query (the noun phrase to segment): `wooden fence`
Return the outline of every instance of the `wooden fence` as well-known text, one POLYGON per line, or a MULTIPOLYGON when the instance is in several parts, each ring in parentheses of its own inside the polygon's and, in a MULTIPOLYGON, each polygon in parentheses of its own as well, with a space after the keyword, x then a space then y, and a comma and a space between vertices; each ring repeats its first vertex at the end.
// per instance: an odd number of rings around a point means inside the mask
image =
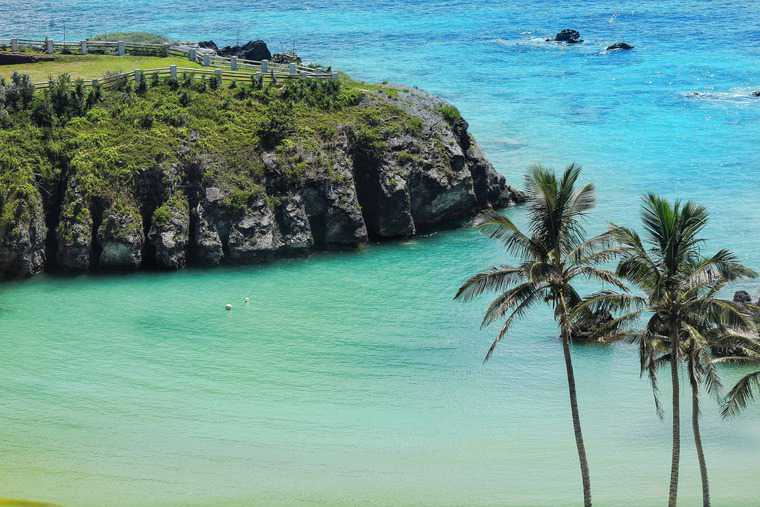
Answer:
MULTIPOLYGON (((283 64, 270 62, 266 60, 260 61, 247 60, 236 57, 224 57, 216 54, 211 50, 185 45, 145 43, 132 43, 121 41, 96 41, 88 40, 76 42, 56 42, 51 39, 39 40, 13 38, 11 39, 0 39, 0 48, 9 49, 14 53, 27 49, 53 54, 59 52, 77 54, 114 54, 120 56, 130 55, 149 56, 179 56, 186 57, 191 61, 206 67, 230 69, 226 74, 242 72, 265 74, 279 78, 304 77, 322 79, 335 79, 335 73, 316 67, 292 63, 283 64)), ((192 69, 197 73, 198 69, 192 69)))
POLYGON ((76 42, 65 42, 55 41, 51 39, 39 40, 13 38, 11 39, 0 39, 0 48, 9 49, 13 52, 28 50, 40 51, 50 54, 57 52, 75 54, 110 54, 122 56, 127 54, 145 56, 167 56, 170 52, 171 44, 134 43, 119 41, 102 41, 88 40, 76 42))
MULTIPOLYGON (((138 69, 130 72, 109 74, 100 79, 89 80, 84 82, 84 87, 90 87, 98 85, 106 89, 113 88, 120 83, 127 81, 138 83, 142 80, 146 80, 156 76, 160 78, 171 78, 179 81, 187 76, 191 79, 198 77, 213 77, 218 79, 222 82, 243 81, 249 81, 253 78, 261 79, 270 78, 273 74, 276 79, 292 79, 302 77, 309 77, 302 74, 298 75, 270 73, 266 74, 237 71, 228 71, 220 69, 213 70, 194 67, 178 67, 174 65, 168 67, 143 70, 138 69)), ((49 88, 50 81, 34 83, 35 90, 45 90, 49 88)))

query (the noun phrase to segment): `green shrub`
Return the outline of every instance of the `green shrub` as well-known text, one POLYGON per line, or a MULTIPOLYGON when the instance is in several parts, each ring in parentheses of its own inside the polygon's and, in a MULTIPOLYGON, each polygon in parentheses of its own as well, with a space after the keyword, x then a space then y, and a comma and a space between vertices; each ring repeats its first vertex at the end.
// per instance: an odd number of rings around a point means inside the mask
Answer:
POLYGON ((451 125, 453 125, 462 119, 461 114, 457 108, 452 105, 448 104, 443 104, 437 109, 445 121, 451 125))
POLYGON ((281 141, 294 132, 294 120, 292 108, 282 101, 274 101, 267 107, 257 125, 255 131, 261 141, 264 148, 271 149, 277 146, 281 141))

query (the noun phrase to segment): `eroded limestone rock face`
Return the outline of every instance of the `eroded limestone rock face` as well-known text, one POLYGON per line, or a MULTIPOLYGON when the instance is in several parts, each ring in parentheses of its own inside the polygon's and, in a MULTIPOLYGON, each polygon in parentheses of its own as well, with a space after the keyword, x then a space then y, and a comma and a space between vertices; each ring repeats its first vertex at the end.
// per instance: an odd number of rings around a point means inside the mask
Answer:
POLYGON ((280 236, 281 250, 292 253, 300 253, 311 249, 314 245, 314 241, 303 197, 298 193, 286 195, 281 198, 276 210, 276 221, 279 228, 280 236))
POLYGON ((109 208, 105 211, 97 235, 97 245, 100 251, 97 261, 97 268, 104 270, 135 270, 141 267, 142 255, 145 239, 141 217, 137 209, 128 205, 117 205, 109 208))
POLYGON ((229 224, 229 235, 227 241, 227 254, 229 262, 240 263, 250 263, 270 259, 282 246, 279 227, 275 218, 274 212, 262 198, 258 198, 246 207, 241 218, 229 224))
POLYGON ((58 226, 56 231, 57 241, 57 262, 59 267, 65 271, 74 272, 86 271, 90 268, 93 225, 92 213, 78 186, 76 179, 72 177, 69 181, 64 194, 58 226))
POLYGON ((41 198, 36 190, 33 194, 27 195, 12 191, 0 196, 0 249, 0 277, 27 277, 38 273, 43 269, 45 262, 45 239, 47 232, 41 198))
POLYGON ((187 252, 189 245, 189 230, 190 222, 189 207, 186 196, 182 194, 178 194, 154 213, 151 227, 147 239, 152 243, 155 254, 155 262, 158 267, 164 269, 175 270, 183 268, 187 262, 187 252))
MULTIPOLYGON (((48 245, 58 267, 67 271, 106 270, 134 270, 146 266, 175 270, 190 264, 210 266, 226 263, 253 263, 314 250, 356 248, 370 241, 404 238, 439 227, 449 227, 473 216, 483 209, 505 207, 524 199, 493 167, 469 132, 469 125, 450 104, 417 89, 395 87, 392 93, 367 94, 356 107, 398 115, 407 125, 396 123, 389 129, 377 128, 368 136, 362 124, 354 122, 336 126, 302 144, 297 137, 280 146, 263 148, 254 138, 245 160, 228 159, 208 152, 199 133, 191 130, 175 156, 149 163, 119 188, 110 188, 107 180, 80 186, 77 169, 72 166, 45 207, 52 228, 48 245)), ((34 200, 17 205, 18 220, 0 231, 0 274, 5 277, 33 274, 45 266, 46 224, 44 207, 34 200)))
POLYGON ((214 224, 207 219, 207 214, 203 206, 200 204, 194 208, 193 212, 195 223, 194 234, 192 240, 193 244, 192 248, 193 256, 192 255, 193 262, 199 265, 212 266, 220 264, 224 256, 222 241, 218 233, 214 224))

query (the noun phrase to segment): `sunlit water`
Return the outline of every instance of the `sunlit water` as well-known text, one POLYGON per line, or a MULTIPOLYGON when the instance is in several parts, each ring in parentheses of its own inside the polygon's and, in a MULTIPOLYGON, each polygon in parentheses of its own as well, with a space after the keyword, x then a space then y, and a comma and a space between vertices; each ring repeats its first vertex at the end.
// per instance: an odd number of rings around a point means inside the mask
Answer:
MULTIPOLYGON (((471 272, 503 260, 498 248, 469 229, 351 253, 322 255, 260 267, 110 277, 42 278, 0 287, 0 496, 42 499, 69 506, 290 505, 579 505, 580 491, 560 347, 548 312, 540 309, 519 325, 488 365, 480 362, 493 330, 477 330, 485 301, 464 305, 450 301, 457 286, 471 272)), ((220 42, 263 37, 278 51, 294 46, 307 59, 325 62, 363 79, 418 85, 457 103, 492 161, 516 184, 530 163, 582 163, 599 190, 600 202, 588 228, 597 233, 609 220, 635 226, 640 195, 648 190, 697 200, 710 208, 709 247, 730 246, 749 264, 760 269, 758 185, 760 178, 760 101, 747 98, 749 90, 760 89, 760 8, 755 2, 575 2, 433 1, 333 2, 136 0, 129 2, 1 0, 0 36, 36 35, 75 39, 110 30, 151 30, 186 39, 213 38, 220 42), (579 29, 587 42, 568 49, 546 44, 541 39, 567 26, 579 29), (621 39, 637 46, 633 52, 606 54, 603 47, 621 39)), ((578 386, 597 506, 662 506, 669 465, 669 422, 656 419, 647 383, 639 379, 634 350, 626 346, 574 348, 578 386)), ((760 506, 760 407, 727 424, 719 419, 715 402, 705 399, 703 429, 716 506, 760 506)), ((682 505, 699 505, 699 485, 688 416, 683 421, 682 505)), ((743 370, 726 370, 729 385, 743 370)), ((757 297, 758 283, 742 285, 757 297)))

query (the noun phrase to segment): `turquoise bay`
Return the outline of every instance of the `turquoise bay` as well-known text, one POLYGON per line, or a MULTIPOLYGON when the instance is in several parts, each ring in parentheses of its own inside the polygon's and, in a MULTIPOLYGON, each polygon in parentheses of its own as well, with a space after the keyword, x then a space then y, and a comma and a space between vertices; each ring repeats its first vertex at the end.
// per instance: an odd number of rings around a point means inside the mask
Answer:
MULTIPOLYGON (((46 276, 0 287, 0 454, 0 497, 35 498, 69 506, 292 505, 578 505, 580 495, 561 354, 548 313, 540 309, 519 326, 489 364, 480 364, 493 330, 477 329, 485 301, 464 306, 450 299, 466 275, 503 259, 497 247, 471 230, 463 229, 348 253, 325 254, 268 265, 162 274, 60 278, 46 276)), ((446 0, 361 2, 225 1, 215 3, 138 0, 125 4, 78 0, 55 2, 0 2, 0 37, 23 34, 61 37, 64 22, 70 39, 128 27, 192 39, 264 38, 279 50, 294 46, 305 58, 328 63, 357 77, 420 86, 455 102, 495 165, 517 185, 528 164, 540 161, 556 167, 577 160, 599 189, 600 203, 589 224, 590 233, 601 231, 610 221, 634 226, 641 194, 648 191, 697 200, 711 209, 708 247, 729 246, 749 265, 760 269, 757 192, 760 175, 760 104, 745 97, 759 87, 760 19, 754 2, 642 2, 622 8, 618 2, 469 2, 446 0), (559 48, 540 41, 566 25, 579 29, 587 42, 580 48, 559 48), (632 53, 605 54, 601 49, 621 39, 637 46, 632 53)), ((595 499, 601 506, 661 506, 669 463, 669 424, 656 419, 647 382, 639 379, 635 350, 624 346, 574 348, 595 499)), ((713 403, 704 406, 704 434, 716 506, 753 506, 759 497, 760 409, 754 408, 735 421, 722 422, 713 403)), ((700 504, 698 474, 687 418, 684 422, 683 505, 700 504)), ((742 369, 726 370, 726 384, 739 377, 742 369)), ((752 282, 741 287, 757 297, 760 287, 752 282)), ((522 210, 507 212, 521 220, 522 210)))

